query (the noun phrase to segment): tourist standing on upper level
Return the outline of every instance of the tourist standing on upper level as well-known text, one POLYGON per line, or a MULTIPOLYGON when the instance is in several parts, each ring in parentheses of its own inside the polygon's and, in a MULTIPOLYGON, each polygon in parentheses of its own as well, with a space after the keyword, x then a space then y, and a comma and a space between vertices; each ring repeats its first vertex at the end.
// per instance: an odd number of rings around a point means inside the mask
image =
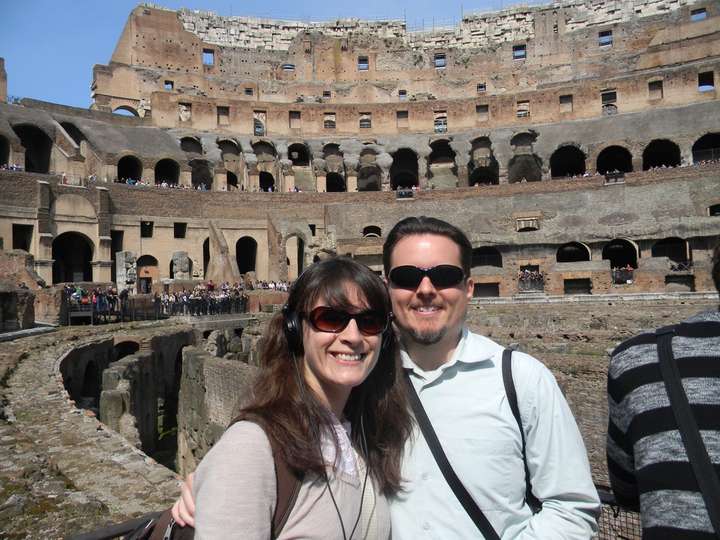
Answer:
MULTIPOLYGON (((677 401, 670 401, 659 357, 658 335, 652 332, 639 335, 619 345, 612 353, 608 376, 609 421, 607 445, 608 469, 613 492, 621 505, 640 510, 644 539, 716 539, 720 530, 714 530, 708 510, 676 420, 677 401)), ((720 311, 712 310, 694 316, 672 330, 671 348, 692 416, 701 432, 706 451, 716 471, 720 463, 720 311)), ((712 275, 716 289, 720 290, 720 245, 714 251, 712 275)), ((716 509, 720 507, 720 499, 711 503, 716 509)))

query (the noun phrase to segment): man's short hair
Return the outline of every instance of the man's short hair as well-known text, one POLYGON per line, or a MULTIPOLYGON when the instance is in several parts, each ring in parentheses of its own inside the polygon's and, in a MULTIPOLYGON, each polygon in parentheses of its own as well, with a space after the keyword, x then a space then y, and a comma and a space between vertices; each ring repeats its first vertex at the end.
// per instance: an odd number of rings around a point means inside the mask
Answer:
POLYGON ((712 277, 716 290, 720 293, 720 242, 716 247, 714 251, 713 260, 712 277))
POLYGON ((391 255, 396 244, 403 238, 414 235, 432 234, 447 237, 459 246, 461 259, 461 266, 466 276, 470 275, 472 252, 472 245, 463 231, 448 222, 432 217, 421 216, 419 217, 408 217, 398 222, 389 233, 383 246, 383 261, 384 271, 387 276, 391 268, 391 255))

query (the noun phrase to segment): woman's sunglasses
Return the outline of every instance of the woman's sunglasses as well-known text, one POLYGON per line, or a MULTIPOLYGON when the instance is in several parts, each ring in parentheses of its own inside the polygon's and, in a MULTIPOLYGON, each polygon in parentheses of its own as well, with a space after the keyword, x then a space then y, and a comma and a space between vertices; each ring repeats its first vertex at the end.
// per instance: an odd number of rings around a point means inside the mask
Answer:
POLYGON ((410 265, 399 266, 392 269, 388 276, 391 283, 399 288, 408 289, 416 289, 420 284, 425 276, 428 276, 434 287, 440 289, 454 287, 460 284, 465 277, 464 271, 459 267, 452 265, 445 264, 435 266, 431 268, 421 268, 410 265))
POLYGON ((314 329, 321 332, 338 333, 342 332, 347 326, 352 318, 355 320, 359 330, 363 335, 370 336, 376 335, 381 333, 387 328, 389 321, 389 316, 385 315, 380 312, 370 310, 357 313, 351 313, 338 309, 326 306, 321 306, 314 309, 305 316, 314 329))

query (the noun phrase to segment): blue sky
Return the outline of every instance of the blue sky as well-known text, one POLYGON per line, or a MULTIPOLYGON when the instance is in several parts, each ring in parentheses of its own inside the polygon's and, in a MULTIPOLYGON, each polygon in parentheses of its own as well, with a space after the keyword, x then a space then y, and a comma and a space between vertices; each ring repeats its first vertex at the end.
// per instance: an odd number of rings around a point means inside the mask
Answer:
MULTIPOLYGON (((8 92, 10 96, 27 97, 79 107, 89 107, 93 64, 107 64, 129 14, 139 2, 123 0, 0 0, 0 57, 4 57, 8 80, 8 92)), ((183 7, 213 11, 222 15, 246 15, 309 20, 325 20, 338 17, 385 18, 405 18, 410 26, 440 24, 459 19, 461 12, 502 8, 518 3, 510 0, 398 0, 391 2, 384 0, 367 0, 347 3, 327 0, 278 1, 256 0, 165 0, 156 4, 175 9, 183 7)))

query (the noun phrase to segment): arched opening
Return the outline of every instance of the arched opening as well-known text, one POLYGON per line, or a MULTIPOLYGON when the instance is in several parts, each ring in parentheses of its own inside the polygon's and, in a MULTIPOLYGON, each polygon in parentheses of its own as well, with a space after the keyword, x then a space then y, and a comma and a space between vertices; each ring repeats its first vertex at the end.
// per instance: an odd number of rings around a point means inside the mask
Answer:
POLYGON ((345 180, 341 174, 337 173, 328 173, 326 177, 326 192, 343 192, 347 191, 345 180))
POLYGON ((685 263, 691 260, 691 253, 687 241, 677 237, 669 237, 658 241, 651 247, 651 257, 666 257, 676 263, 685 263))
POLYGON ((22 145, 25 149, 25 171, 29 172, 44 173, 49 173, 52 142, 49 136, 43 131, 37 127, 32 125, 20 125, 12 127, 20 139, 22 145))
POLYGON ((680 148, 673 142, 666 139, 657 139, 650 142, 645 149, 643 153, 643 170, 647 170, 658 167, 675 167, 680 165, 681 161, 680 148))
POLYGON ((632 159, 632 155, 626 148, 619 146, 609 146, 601 151, 597 158, 596 167, 597 172, 603 175, 617 172, 628 173, 633 171, 632 159))
POLYGON ((210 260, 210 252, 209 237, 203 241, 203 277, 205 280, 207 273, 208 269, 210 260))
POLYGON ((515 156, 510 161, 508 167, 508 179, 509 183, 526 182, 533 182, 540 181, 542 177, 541 159, 533 154, 524 154, 515 156))
POLYGON ((137 264, 138 293, 144 294, 148 294, 152 292, 153 283, 159 281, 159 271, 158 262, 156 258, 150 255, 143 255, 137 259, 136 266, 137 264))
POLYGON ((128 105, 123 105, 118 107, 113 110, 113 114, 120 116, 133 117, 139 117, 138 111, 134 108, 128 105))
POLYGON ((367 191, 380 191, 381 187, 381 176, 379 168, 373 164, 369 166, 363 167, 359 170, 358 177, 358 191, 362 192, 367 191))
POLYGON ((332 157, 341 159, 343 158, 343 154, 340 149, 339 145, 335 143, 328 143, 323 148, 323 159, 327 160, 332 157))
POLYGON ((80 129, 74 124, 69 122, 61 122, 60 124, 66 132, 73 140, 79 147, 81 142, 87 139, 80 129))
POLYGON ((65 232, 54 239, 52 245, 53 271, 53 284, 69 282, 92 282, 92 262, 94 246, 86 236, 75 232, 65 232))
POLYGON ((293 235, 287 238, 285 249, 288 272, 288 279, 291 281, 295 280, 302 272, 304 268, 305 242, 298 235, 293 235))
POLYGON ((288 148, 288 156, 291 161, 293 166, 309 166, 310 162, 310 154, 308 149, 306 145, 298 143, 293 143, 288 148))
POLYGON ((114 360, 116 361, 135 353, 139 351, 139 344, 134 341, 124 341, 119 343, 115 344, 114 349, 115 353, 114 356, 114 360))
POLYGON ((418 186, 418 158, 415 152, 406 148, 402 148, 393 154, 393 162, 390 169, 391 189, 395 190, 404 188, 407 189, 418 186))
POLYGON ((488 137, 482 137, 472 141, 471 158, 469 164, 469 185, 497 185, 499 182, 499 165, 492 151, 492 143, 488 137))
POLYGON ((455 152, 450 146, 449 141, 445 139, 441 139, 429 144, 432 150, 428 158, 429 177, 432 179, 432 186, 448 188, 456 187, 457 183, 457 173, 455 163, 455 152))
POLYGON ((200 140, 194 137, 183 137, 180 141, 180 147, 184 152, 198 154, 203 155, 203 149, 200 140))
POLYGON ((99 405, 99 401, 101 390, 101 375, 95 361, 89 361, 86 366, 84 373, 80 399, 77 400, 82 409, 91 409, 97 411, 99 405))
POLYGON ((191 180, 193 188, 203 190, 210 190, 212 187, 213 179, 213 175, 210 169, 209 162, 204 160, 193 160, 189 162, 191 169, 191 180))
POLYGON ((556 178, 579 176, 583 175, 586 171, 585 161, 587 156, 578 148, 571 145, 559 147, 553 154, 550 159, 551 177, 556 178))
POLYGON ((570 242, 559 247, 556 254, 556 262, 561 263, 591 261, 591 256, 590 251, 587 246, 578 242, 570 242))
POLYGON ((0 167, 4 166, 9 164, 9 151, 10 147, 7 138, 0 135, 0 167))
POLYGON ((158 161, 154 169, 155 179, 155 183, 159 185, 165 182, 171 185, 177 185, 179 178, 180 168, 178 163, 171 159, 163 159, 158 161))
POLYGON ((502 256, 500 252, 497 248, 489 246, 484 246, 473 249, 471 263, 472 268, 486 266, 502 268, 503 264, 502 260, 502 256))
POLYGON ((697 140, 692 147, 693 163, 699 163, 705 161, 715 161, 720 160, 720 133, 708 133, 697 140))
POLYGON ((633 269, 637 269, 638 265, 637 261, 638 257, 637 247, 628 241, 623 239, 614 239, 604 246, 602 253, 602 259, 610 261, 611 268, 624 268, 629 267, 633 269))
POLYGON ((382 236, 381 229, 379 226, 370 225, 372 226, 368 226, 364 227, 362 233, 363 237, 378 237, 378 238, 382 236))
POLYGON ((265 171, 261 171, 259 175, 259 186, 261 191, 275 191, 275 180, 272 174, 265 171))
POLYGON ((234 162, 239 160, 240 153, 240 149, 238 144, 234 141, 227 139, 225 139, 217 142, 218 146, 221 152, 221 159, 225 162, 234 162))
POLYGON ((252 145, 253 151, 255 153, 258 162, 274 161, 277 156, 276 148, 270 143, 266 141, 258 141, 252 145))
POLYGON ((127 179, 140 180, 142 176, 142 164, 140 160, 134 156, 128 155, 122 158, 118 161, 117 168, 118 171, 117 176, 119 182, 125 182, 127 179))
POLYGON ((236 251, 236 260, 240 274, 244 274, 248 272, 256 272, 257 244, 256 239, 246 236, 239 239, 236 243, 235 249, 236 251))
POLYGON ((233 172, 227 171, 226 174, 226 180, 228 191, 233 190, 237 190, 238 186, 238 180, 237 176, 233 172))

